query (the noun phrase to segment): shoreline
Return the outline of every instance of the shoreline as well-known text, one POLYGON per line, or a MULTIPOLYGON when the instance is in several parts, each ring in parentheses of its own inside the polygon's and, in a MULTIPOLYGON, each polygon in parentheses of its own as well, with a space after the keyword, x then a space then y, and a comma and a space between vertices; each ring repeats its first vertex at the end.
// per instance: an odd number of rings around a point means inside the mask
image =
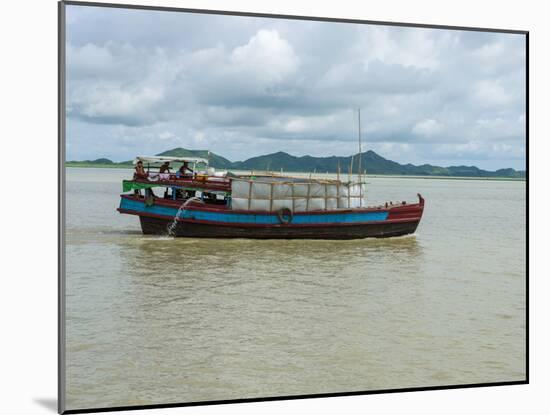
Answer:
MULTIPOLYGON (((502 177, 466 176, 435 176, 428 175, 424 176, 414 175, 375 174, 370 174, 366 173, 366 178, 385 178, 408 179, 426 179, 449 180, 475 180, 498 181, 513 181, 526 182, 526 178, 502 177)), ((64 167, 71 168, 90 168, 113 169, 127 169, 131 170, 135 167, 133 165, 107 164, 88 164, 72 163, 66 162, 64 167)), ((311 174, 316 175, 326 175, 327 173, 293 172, 289 171, 285 171, 284 174, 296 174, 307 175, 311 174)), ((338 173, 328 173, 336 175, 338 173)))

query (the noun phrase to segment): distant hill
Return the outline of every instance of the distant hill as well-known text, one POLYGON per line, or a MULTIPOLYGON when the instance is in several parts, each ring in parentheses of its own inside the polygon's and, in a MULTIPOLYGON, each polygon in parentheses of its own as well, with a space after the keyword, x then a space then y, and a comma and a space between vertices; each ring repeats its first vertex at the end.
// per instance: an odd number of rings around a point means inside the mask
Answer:
MULTIPOLYGON (((307 156, 297 157, 284 152, 279 152, 251 158, 244 161, 233 162, 221 156, 206 150, 192 150, 181 148, 177 148, 157 154, 157 156, 190 157, 197 157, 208 158, 211 166, 220 169, 275 171, 300 172, 336 173, 339 167, 342 174, 348 173, 353 158, 353 172, 357 172, 359 154, 346 157, 331 156, 327 157, 319 157, 307 156)), ((480 169, 474 166, 458 166, 442 167, 426 164, 417 166, 412 164, 401 164, 384 158, 373 151, 369 150, 361 154, 361 168, 369 174, 393 175, 467 177, 484 177, 525 178, 525 171, 518 171, 512 168, 500 169, 496 171, 489 171, 480 169)), ((131 161, 115 162, 105 158, 95 160, 77 161, 68 161, 68 165, 102 166, 123 167, 131 165, 131 161)))
POLYGON ((158 156, 187 157, 199 157, 209 159, 209 163, 214 167, 222 169, 226 169, 233 168, 233 163, 223 157, 211 152, 209 154, 208 150, 190 150, 182 148, 176 148, 171 150, 165 151, 155 155, 158 156))
MULTIPOLYGON (((337 172, 339 165, 341 173, 347 173, 351 164, 352 156, 344 157, 330 156, 332 157, 316 157, 308 156, 296 157, 284 152, 278 152, 271 154, 252 158, 242 162, 234 163, 235 168, 246 170, 272 170, 277 171, 281 169, 286 171, 327 172, 333 173, 337 172)), ((368 173, 377 174, 409 174, 407 167, 395 162, 385 159, 372 151, 368 151, 362 154, 361 161, 361 170, 366 169, 368 173)), ((353 171, 356 172, 358 168, 358 154, 353 156, 353 171)))
POLYGON ((117 168, 115 167, 125 168, 132 167, 132 161, 114 162, 112 160, 105 158, 101 158, 93 160, 73 161, 67 161, 66 165, 70 167, 106 167, 117 168))
MULTIPOLYGON (((525 178, 525 172, 512 169, 501 169, 494 172, 480 169, 474 166, 460 166, 442 167, 426 164, 418 166, 411 164, 403 165, 384 158, 370 150, 361 154, 361 170, 366 170, 368 174, 397 175, 468 177, 494 177, 525 178)), ((344 174, 348 172, 352 161, 352 157, 314 157, 310 156, 296 157, 284 152, 279 152, 252 158, 242 162, 233 163, 233 168, 243 170, 267 170, 278 171, 282 169, 286 171, 324 172, 335 173, 339 170, 344 174)), ((353 159, 353 171, 358 172, 359 154, 354 154, 353 159)))

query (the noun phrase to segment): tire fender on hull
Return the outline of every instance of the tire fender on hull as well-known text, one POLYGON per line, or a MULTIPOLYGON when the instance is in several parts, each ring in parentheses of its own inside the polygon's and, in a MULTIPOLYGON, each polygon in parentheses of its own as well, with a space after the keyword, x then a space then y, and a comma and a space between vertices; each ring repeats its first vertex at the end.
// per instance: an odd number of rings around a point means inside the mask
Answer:
POLYGON ((285 225, 291 223, 293 218, 293 214, 292 211, 288 208, 283 208, 277 211, 277 216, 280 223, 285 225))

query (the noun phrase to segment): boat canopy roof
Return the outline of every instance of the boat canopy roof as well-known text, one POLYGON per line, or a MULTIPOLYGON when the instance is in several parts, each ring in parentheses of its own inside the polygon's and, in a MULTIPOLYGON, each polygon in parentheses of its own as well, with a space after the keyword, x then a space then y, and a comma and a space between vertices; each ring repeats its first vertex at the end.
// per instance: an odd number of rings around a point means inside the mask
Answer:
POLYGON ((146 163, 153 163, 176 162, 202 163, 209 165, 208 164, 208 160, 204 158, 194 157, 183 157, 161 156, 137 156, 133 163, 135 164, 139 161, 146 163))

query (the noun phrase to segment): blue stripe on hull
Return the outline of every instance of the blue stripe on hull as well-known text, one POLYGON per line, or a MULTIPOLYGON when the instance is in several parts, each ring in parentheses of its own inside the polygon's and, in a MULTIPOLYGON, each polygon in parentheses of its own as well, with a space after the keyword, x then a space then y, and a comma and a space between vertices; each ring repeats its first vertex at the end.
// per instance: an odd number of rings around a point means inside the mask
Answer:
MULTIPOLYGON (((206 221, 230 223, 277 225, 281 223, 276 214, 266 214, 217 212, 194 210, 184 210, 179 213, 179 218, 206 221)), ((386 220, 388 216, 388 212, 384 211, 378 212, 358 212, 336 213, 312 214, 300 214, 293 217, 292 224, 315 224, 338 223, 359 223, 375 221, 382 221, 386 220)), ((176 208, 157 205, 147 206, 142 202, 121 198, 120 208, 133 211, 137 213, 148 213, 158 215, 167 216, 173 218, 177 212, 176 208)))

